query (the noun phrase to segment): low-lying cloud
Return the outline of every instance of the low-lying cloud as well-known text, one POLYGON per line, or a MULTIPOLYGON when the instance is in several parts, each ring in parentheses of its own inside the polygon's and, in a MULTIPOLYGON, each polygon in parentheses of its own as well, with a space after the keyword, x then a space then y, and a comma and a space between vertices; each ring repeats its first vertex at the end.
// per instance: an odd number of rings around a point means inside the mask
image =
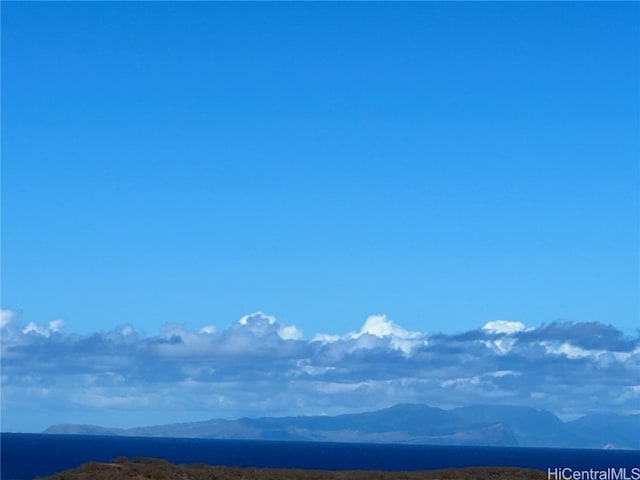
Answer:
MULTIPOLYGON (((91 419, 91 412, 131 413, 141 411, 174 412, 168 418, 179 420, 182 411, 204 418, 270 415, 332 414, 373 409, 405 402, 425 403, 445 408, 478 403, 529 405, 570 417, 596 411, 640 414, 640 339, 627 336, 614 327, 597 323, 556 322, 532 328, 517 322, 495 320, 475 330, 454 334, 410 332, 380 314, 368 317, 359 331, 340 336, 321 332, 308 339, 293 325, 280 325, 275 317, 258 312, 244 317, 225 330, 212 325, 193 331, 179 324, 165 325, 157 335, 143 336, 131 326, 85 335, 65 333, 63 321, 54 320, 44 325, 23 324, 15 311, 2 311, 2 403, 4 419, 19 411, 51 411, 51 423, 57 422, 54 412, 75 412, 78 418, 91 419)), ((135 415, 125 423, 136 425, 135 415)))

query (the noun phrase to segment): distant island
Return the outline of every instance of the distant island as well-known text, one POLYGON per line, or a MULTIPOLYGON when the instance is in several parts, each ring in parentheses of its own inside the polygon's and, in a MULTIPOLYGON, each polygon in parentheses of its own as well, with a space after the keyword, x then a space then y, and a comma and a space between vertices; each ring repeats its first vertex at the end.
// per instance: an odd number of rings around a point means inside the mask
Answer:
POLYGON ((245 480, 365 480, 373 479, 380 480, 434 480, 438 479, 459 480, 547 480, 546 472, 536 470, 504 467, 483 467, 412 472, 356 471, 332 471, 289 469, 268 469, 210 466, 202 464, 186 465, 174 465, 161 459, 141 458, 131 460, 121 458, 107 463, 89 462, 77 468, 58 473, 47 477, 39 477, 39 480, 114 480, 135 478, 137 480, 245 480))
POLYGON ((478 405, 445 410, 421 404, 402 404, 378 411, 334 416, 313 416, 242 418, 235 420, 212 419, 204 421, 122 429, 91 425, 63 424, 50 426, 42 433, 65 434, 134 436, 203 438, 262 440, 318 441, 489 446, 512 446, 570 448, 607 448, 640 449, 640 415, 588 415, 566 423, 550 412, 527 407, 478 405))

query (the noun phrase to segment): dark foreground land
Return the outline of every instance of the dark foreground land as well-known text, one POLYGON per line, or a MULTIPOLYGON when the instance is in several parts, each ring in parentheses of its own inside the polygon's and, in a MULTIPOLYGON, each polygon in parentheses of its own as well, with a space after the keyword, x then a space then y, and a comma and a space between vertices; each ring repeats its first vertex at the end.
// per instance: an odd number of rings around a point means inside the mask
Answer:
POLYGON ((174 465, 163 460, 144 458, 130 460, 122 458, 109 463, 89 462, 77 468, 39 479, 41 480, 113 480, 125 479, 132 480, 308 480, 451 480, 547 480, 547 474, 537 470, 503 467, 482 467, 413 472, 351 471, 331 471, 288 469, 266 469, 212 466, 202 464, 186 465, 174 465))

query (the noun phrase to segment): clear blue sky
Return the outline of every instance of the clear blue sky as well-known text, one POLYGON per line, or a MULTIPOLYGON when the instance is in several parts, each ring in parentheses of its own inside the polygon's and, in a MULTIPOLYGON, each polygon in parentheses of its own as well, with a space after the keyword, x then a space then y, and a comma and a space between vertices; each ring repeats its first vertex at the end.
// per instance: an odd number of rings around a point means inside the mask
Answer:
POLYGON ((477 402, 536 406, 569 418, 591 412, 640 413, 639 260, 640 5, 636 2, 425 3, 2 2, 2 431, 38 431, 55 422, 128 426, 223 417, 350 412, 409 401, 447 408, 477 402))
POLYGON ((130 324, 151 334, 168 322, 225 326, 259 309, 312 335, 320 330, 342 333, 359 328, 368 315, 383 313, 409 329, 452 332, 478 327, 490 320, 509 319, 535 325, 560 319, 603 322, 631 331, 638 326, 639 258, 639 182, 638 4, 526 3, 294 3, 2 3, 2 307, 22 311, 24 321, 44 322, 62 317, 69 331, 86 332, 130 324))

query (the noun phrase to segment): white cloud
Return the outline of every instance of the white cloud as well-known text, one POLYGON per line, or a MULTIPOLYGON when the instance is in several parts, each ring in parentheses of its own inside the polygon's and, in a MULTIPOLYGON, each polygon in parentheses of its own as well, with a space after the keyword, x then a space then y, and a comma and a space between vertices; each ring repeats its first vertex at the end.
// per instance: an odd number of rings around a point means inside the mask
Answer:
POLYGON ((408 331, 391 321, 384 315, 374 315, 368 317, 365 323, 357 336, 368 334, 381 338, 387 337, 390 338, 390 343, 391 347, 397 350, 401 350, 404 354, 409 354, 415 347, 427 344, 426 336, 422 333, 408 331))
POLYGON ((500 355, 504 355, 508 353, 516 343, 516 339, 509 337, 502 337, 495 339, 491 340, 487 340, 482 342, 486 347, 491 349, 495 352, 500 355))
POLYGON ((212 340, 210 334, 191 331, 181 325, 175 324, 168 324, 163 327, 160 334, 155 343, 155 348, 164 355, 171 356, 189 356, 206 354, 212 347, 212 340))
POLYGON ((61 331, 65 324, 64 320, 59 319, 48 322, 46 325, 38 325, 32 321, 21 331, 25 334, 35 333, 36 334, 45 337, 49 337, 53 333, 61 331))
POLYGON ((134 334, 134 330, 132 326, 130 325, 126 325, 128 326, 123 327, 120 331, 123 336, 129 336, 134 334))
POLYGON ((499 402, 529 405, 571 415, 595 409, 623 412, 637 410, 640 369, 640 339, 628 337, 615 328, 598 324, 557 323, 529 329, 519 322, 497 321, 478 329, 453 335, 409 331, 380 314, 368 317, 360 329, 345 335, 318 334, 307 340, 295 325, 281 325, 274 316, 258 312, 243 317, 226 329, 209 325, 194 331, 182 325, 165 325, 157 335, 142 336, 130 325, 105 332, 80 335, 65 333, 64 321, 22 325, 14 312, 3 313, 2 336, 2 364, 3 413, 22 412, 26 406, 35 409, 78 407, 111 410, 161 411, 166 408, 207 412, 214 408, 223 416, 321 413, 340 413, 404 402, 424 403, 446 407, 476 403, 499 402))
POLYGON ((18 317, 18 312, 8 309, 1 309, 0 312, 0 328, 4 328, 6 326, 11 322, 18 317))
POLYGON ((482 330, 492 333, 503 334, 513 334, 519 332, 526 331, 527 329, 523 323, 515 321, 499 320, 487 322, 482 328, 482 330))
POLYGON ((294 326, 281 326, 278 331, 279 336, 284 340, 298 340, 302 339, 303 335, 301 330, 294 326))
POLYGON ((515 376, 519 376, 522 374, 521 373, 510 370, 500 370, 498 371, 492 372, 488 375, 495 377, 515 376))
POLYGON ((568 342, 564 342, 560 344, 553 342, 541 342, 541 345, 545 348, 548 353, 558 355, 564 355, 571 359, 578 359, 588 357, 592 357, 597 358, 606 352, 599 350, 587 350, 574 345, 568 342))
POLYGON ((358 335, 369 334, 380 337, 391 336, 407 337, 408 332, 402 328, 387 319, 385 315, 372 315, 367 318, 358 335))
POLYGON ((331 343, 336 342, 344 338, 338 335, 332 335, 328 334, 318 333, 312 338, 312 342, 331 343))
POLYGON ((411 332, 403 328, 391 321, 387 319, 386 315, 370 315, 358 332, 352 332, 345 336, 341 336, 325 334, 316 334, 311 341, 323 343, 332 343, 342 341, 356 340, 350 350, 352 351, 359 348, 370 349, 380 347, 381 343, 374 339, 383 339, 394 350, 402 351, 405 354, 410 354, 414 348, 425 345, 428 343, 426 334, 418 332, 411 332))
POLYGON ((465 388, 471 385, 478 385, 480 382, 480 376, 469 377, 457 378, 441 382, 441 387, 460 387, 465 388))
POLYGON ((640 358, 640 347, 636 347, 635 349, 629 352, 612 352, 612 354, 616 359, 618 361, 623 362, 633 358, 637 359, 640 358))
POLYGON ((243 316, 238 322, 239 324, 244 325, 248 325, 252 323, 258 323, 265 322, 270 325, 275 324, 276 320, 274 316, 266 315, 262 312, 258 311, 248 315, 243 316))
POLYGON ((533 329, 525 327, 523 323, 515 321, 499 320, 487 322, 481 330, 492 336, 492 338, 481 341, 484 345, 492 350, 499 355, 506 355, 511 351, 518 340, 515 335, 519 333, 532 331, 533 329))

